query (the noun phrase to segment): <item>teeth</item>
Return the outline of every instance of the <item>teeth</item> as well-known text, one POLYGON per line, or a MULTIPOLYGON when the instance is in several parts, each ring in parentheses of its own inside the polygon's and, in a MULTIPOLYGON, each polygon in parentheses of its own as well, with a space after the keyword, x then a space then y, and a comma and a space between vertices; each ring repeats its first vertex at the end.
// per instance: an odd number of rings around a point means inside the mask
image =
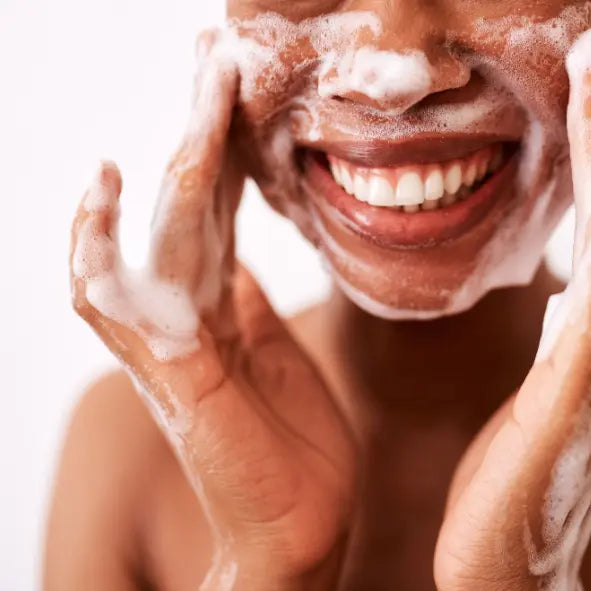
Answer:
POLYGON ((330 168, 333 176, 336 181, 341 185, 343 185, 341 171, 341 167, 337 164, 333 162, 330 163, 330 168))
POLYGON ((344 188, 346 192, 350 194, 354 194, 354 184, 350 174, 347 168, 343 166, 341 169, 341 184, 344 188))
POLYGON ((422 204, 421 208, 426 211, 430 210, 434 210, 438 208, 439 206, 440 201, 438 200, 427 200, 422 204))
POLYGON ((486 175, 488 168, 489 163, 489 159, 488 158, 486 159, 484 158, 479 161, 477 175, 477 179, 480 180, 486 175))
POLYGON ((480 182, 488 173, 498 170, 503 163, 503 153, 499 145, 485 148, 462 160, 457 160, 441 165, 432 164, 373 169, 357 167, 343 160, 329 155, 330 169, 336 182, 348 193, 361 201, 377 207, 388 207, 393 210, 411 213, 422 211, 430 211, 449 206, 470 196, 476 182, 480 182))
POLYGON ((358 200, 366 202, 368 201, 369 194, 369 190, 368 183, 359 175, 355 175, 353 182, 353 188, 355 196, 358 200))
POLYGON ((444 185, 446 193, 452 194, 456 193, 459 189, 462 183, 462 173, 460 164, 455 163, 448 170, 445 176, 444 185))
POLYGON ((454 194, 446 193, 442 199, 440 201, 441 205, 444 206, 448 206, 453 204, 457 201, 457 197, 456 194, 454 194))
POLYGON ((369 184, 369 194, 368 201, 371 205, 380 206, 391 206, 396 205, 396 194, 391 184, 384 178, 374 175, 369 184))
POLYGON ((425 184, 425 202, 437 200, 444 196, 444 181, 442 172, 439 170, 433 170, 427 177, 425 184))
POLYGON ((500 167, 502 163, 502 154, 500 150, 496 150, 493 156, 489 167, 492 172, 496 172, 500 167))
POLYGON ((399 179, 396 192, 396 205, 420 205, 424 200, 424 185, 421 178, 418 173, 404 173, 399 179))
POLYGON ((477 171, 477 167, 474 161, 469 164, 469 165, 464 174, 463 182, 467 187, 471 187, 474 183, 476 179, 477 171))

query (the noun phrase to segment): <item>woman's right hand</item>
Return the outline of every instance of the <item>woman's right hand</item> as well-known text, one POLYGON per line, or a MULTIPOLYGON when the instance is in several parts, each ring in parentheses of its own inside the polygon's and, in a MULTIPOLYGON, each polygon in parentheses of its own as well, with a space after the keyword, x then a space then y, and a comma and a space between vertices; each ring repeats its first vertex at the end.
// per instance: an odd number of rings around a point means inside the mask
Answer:
POLYGON ((117 239, 118 201, 122 183, 115 165, 105 163, 80 205, 72 228, 71 275, 73 301, 76 311, 95 331, 131 374, 170 440, 212 526, 216 549, 213 566, 201 589, 335 589, 352 505, 354 482, 354 450, 350 434, 318 370, 293 339, 251 276, 237 265, 234 258, 233 222, 244 180, 228 138, 238 90, 238 71, 223 55, 218 33, 207 33, 200 42, 202 61, 189 129, 167 170, 155 218, 149 266, 141 275, 130 272, 121 261, 117 239))

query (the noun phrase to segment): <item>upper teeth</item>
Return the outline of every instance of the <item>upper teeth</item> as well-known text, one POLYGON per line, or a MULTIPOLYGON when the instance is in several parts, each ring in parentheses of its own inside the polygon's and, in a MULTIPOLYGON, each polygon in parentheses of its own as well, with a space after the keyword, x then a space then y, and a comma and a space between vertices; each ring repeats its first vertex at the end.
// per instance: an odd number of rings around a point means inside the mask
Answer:
POLYGON ((489 172, 498 169, 502 161, 502 154, 499 145, 483 149, 462 160, 457 160, 441 164, 416 165, 393 168, 376 168, 372 169, 359 167, 333 156, 329 156, 330 167, 334 178, 348 193, 353 195, 359 200, 375 206, 381 206, 402 208, 410 212, 435 209, 440 206, 450 205, 467 194, 475 182, 479 181, 489 172))

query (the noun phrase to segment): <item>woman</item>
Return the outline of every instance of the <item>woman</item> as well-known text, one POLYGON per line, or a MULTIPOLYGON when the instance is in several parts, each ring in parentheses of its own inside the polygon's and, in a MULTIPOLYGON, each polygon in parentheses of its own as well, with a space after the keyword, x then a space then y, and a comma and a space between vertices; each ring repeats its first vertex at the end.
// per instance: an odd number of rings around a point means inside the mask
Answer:
POLYGON ((155 218, 149 264, 142 274, 126 272, 119 259, 115 234, 121 181, 116 167, 106 162, 82 202, 73 227, 71 267, 74 306, 128 370, 106 377, 90 389, 77 410, 64 451, 49 528, 45 580, 46 589, 281 590, 483 590, 578 589, 579 580, 591 582, 591 570, 579 567, 589 535, 591 440, 589 394, 591 390, 588 203, 585 189, 589 167, 587 63, 591 41, 584 35, 570 58, 569 144, 566 122, 569 82, 564 60, 573 42, 591 25, 589 2, 555 0, 521 3, 482 0, 317 2, 229 0, 229 29, 201 36, 196 94, 188 131, 166 174, 155 218), (246 174, 253 177, 272 206, 293 220, 325 257, 336 279, 332 299, 289 320, 279 319, 250 275, 233 261, 233 220, 246 174), (547 299, 564 288, 540 262, 545 241, 573 197, 572 163, 578 226, 575 275, 540 340, 547 299), (134 391, 140 391, 161 428, 146 414, 134 391))

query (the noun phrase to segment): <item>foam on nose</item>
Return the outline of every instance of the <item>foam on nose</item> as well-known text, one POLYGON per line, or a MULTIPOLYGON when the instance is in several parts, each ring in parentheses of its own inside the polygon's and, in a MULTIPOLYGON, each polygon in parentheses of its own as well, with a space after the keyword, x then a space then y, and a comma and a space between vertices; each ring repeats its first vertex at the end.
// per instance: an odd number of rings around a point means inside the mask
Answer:
POLYGON ((432 82, 431 65, 423 52, 413 51, 404 54, 393 51, 382 51, 367 47, 362 47, 356 50, 350 50, 340 55, 334 51, 324 57, 319 72, 318 92, 321 97, 344 96, 352 92, 362 94, 380 103, 402 103, 417 102, 429 93, 432 82))

